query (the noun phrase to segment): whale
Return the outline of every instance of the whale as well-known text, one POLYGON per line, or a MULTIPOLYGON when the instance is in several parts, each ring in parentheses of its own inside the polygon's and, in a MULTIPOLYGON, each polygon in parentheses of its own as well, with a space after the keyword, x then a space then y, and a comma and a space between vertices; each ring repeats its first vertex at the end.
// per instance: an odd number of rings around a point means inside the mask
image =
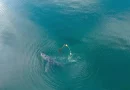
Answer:
POLYGON ((58 66, 62 66, 62 64, 58 62, 53 58, 49 56, 44 53, 41 53, 41 56, 43 60, 47 62, 45 66, 45 72, 47 72, 50 66, 54 66, 54 65, 58 66))

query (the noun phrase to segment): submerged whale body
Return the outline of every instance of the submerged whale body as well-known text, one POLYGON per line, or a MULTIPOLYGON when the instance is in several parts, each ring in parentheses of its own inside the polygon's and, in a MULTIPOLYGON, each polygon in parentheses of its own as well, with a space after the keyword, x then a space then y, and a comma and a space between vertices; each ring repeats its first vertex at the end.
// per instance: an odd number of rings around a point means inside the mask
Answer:
POLYGON ((47 72, 51 64, 52 65, 60 66, 62 65, 53 58, 43 53, 41 53, 41 58, 42 56, 43 60, 47 62, 45 68, 45 72, 47 72))

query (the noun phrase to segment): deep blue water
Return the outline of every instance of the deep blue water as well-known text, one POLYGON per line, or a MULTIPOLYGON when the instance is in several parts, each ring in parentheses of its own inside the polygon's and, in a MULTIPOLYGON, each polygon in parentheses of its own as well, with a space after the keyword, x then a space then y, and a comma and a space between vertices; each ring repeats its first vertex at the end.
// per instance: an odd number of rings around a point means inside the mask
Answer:
POLYGON ((0 0, 0 90, 64 90, 130 90, 130 0, 120 0, 116 1, 112 0, 0 0), (53 66, 49 67, 47 72, 45 72, 45 68, 46 64, 39 54, 43 52, 60 62, 64 66, 53 66), (67 57, 68 52, 66 48, 62 51, 64 52, 59 54, 58 49, 62 47, 62 45, 67 43, 72 51, 72 56, 70 60, 67 57), (71 62, 74 60, 76 62, 71 62))

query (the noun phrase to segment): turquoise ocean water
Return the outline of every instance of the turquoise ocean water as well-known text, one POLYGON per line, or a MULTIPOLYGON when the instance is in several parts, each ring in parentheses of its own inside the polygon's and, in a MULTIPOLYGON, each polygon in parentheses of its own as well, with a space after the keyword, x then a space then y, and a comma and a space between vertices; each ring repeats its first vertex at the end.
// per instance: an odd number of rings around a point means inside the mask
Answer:
POLYGON ((130 0, 120 0, 116 1, 114 0, 0 0, 0 90, 130 90, 130 0), (60 62, 64 66, 59 66, 51 65, 46 73, 45 68, 46 64, 43 60, 40 55, 41 51, 60 62), (59 53, 58 50, 66 42, 69 46, 72 52, 72 56, 69 60, 67 57, 68 52, 66 48, 64 48, 63 53, 59 53))

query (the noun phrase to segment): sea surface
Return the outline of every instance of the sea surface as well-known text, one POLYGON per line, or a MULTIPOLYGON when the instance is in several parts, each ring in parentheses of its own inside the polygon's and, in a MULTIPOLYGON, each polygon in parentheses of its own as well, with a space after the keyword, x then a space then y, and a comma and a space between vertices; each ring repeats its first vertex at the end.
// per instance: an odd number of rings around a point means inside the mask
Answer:
POLYGON ((0 0, 0 90, 130 90, 130 0, 0 0), (61 66, 50 64, 47 71, 45 71, 46 63, 40 55, 42 53, 44 53, 63 65, 61 66), (69 50, 65 46, 61 52, 57 51, 65 44, 69 44, 68 45, 73 56, 69 57, 69 50))

